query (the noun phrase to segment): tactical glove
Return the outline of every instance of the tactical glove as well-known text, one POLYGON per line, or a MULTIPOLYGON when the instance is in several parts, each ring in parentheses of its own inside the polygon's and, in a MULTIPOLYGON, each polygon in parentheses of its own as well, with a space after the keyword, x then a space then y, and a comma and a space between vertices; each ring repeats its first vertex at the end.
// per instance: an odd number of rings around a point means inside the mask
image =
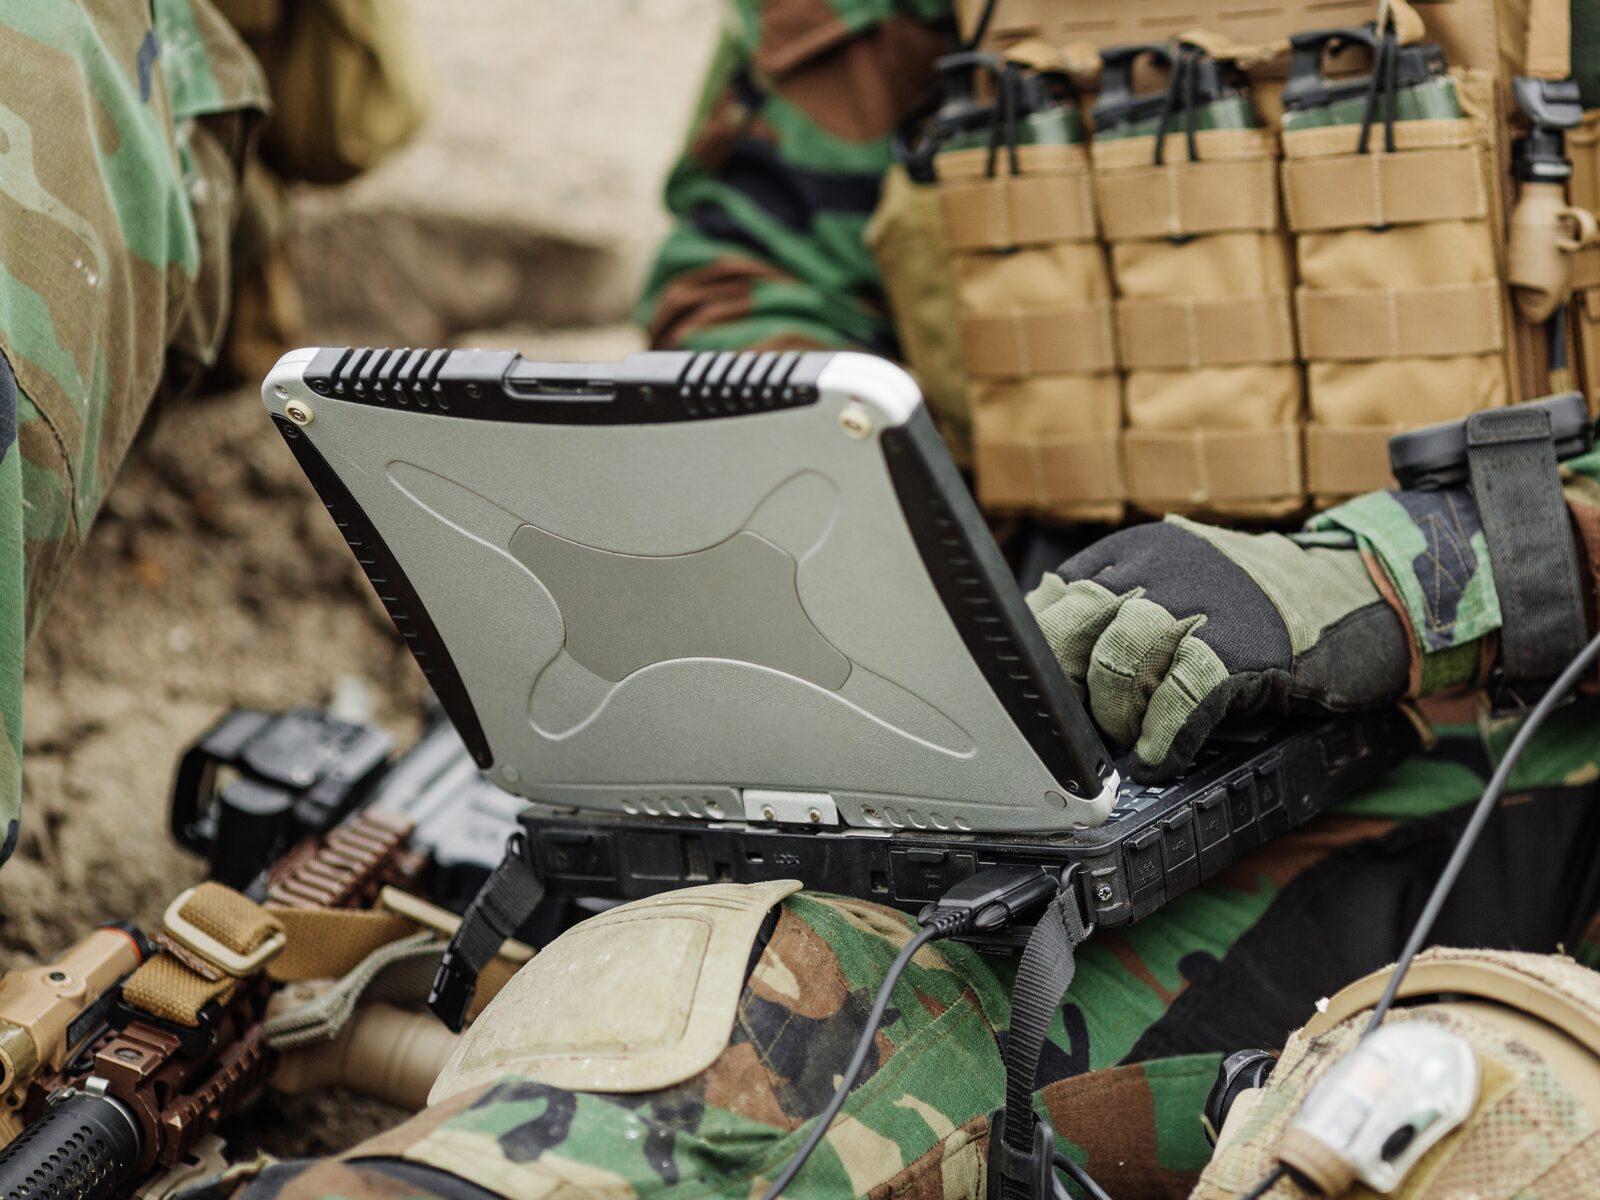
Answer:
MULTIPOLYGON (((1242 534, 1177 518, 1120 531, 1088 547, 1046 577, 1027 598, 1059 662, 1105 735, 1132 751, 1130 770, 1139 779, 1163 779, 1181 771, 1224 716, 1261 712, 1286 713, 1310 706, 1345 712, 1482 684, 1494 662, 1501 614, 1481 524, 1469 490, 1371 493, 1320 515, 1300 535, 1242 534)), ((1562 465, 1563 483, 1590 627, 1600 592, 1600 450, 1562 465)))
POLYGON ((1335 710, 1370 708, 1400 698, 1407 685, 1408 651, 1402 622, 1374 585, 1359 550, 1344 537, 1336 547, 1274 534, 1250 535, 1172 518, 1120 531, 1086 548, 1045 579, 1027 598, 1058 660, 1105 735, 1132 751, 1131 771, 1138 779, 1160 779, 1180 772, 1225 715, 1263 710, 1283 712, 1310 701, 1335 710))

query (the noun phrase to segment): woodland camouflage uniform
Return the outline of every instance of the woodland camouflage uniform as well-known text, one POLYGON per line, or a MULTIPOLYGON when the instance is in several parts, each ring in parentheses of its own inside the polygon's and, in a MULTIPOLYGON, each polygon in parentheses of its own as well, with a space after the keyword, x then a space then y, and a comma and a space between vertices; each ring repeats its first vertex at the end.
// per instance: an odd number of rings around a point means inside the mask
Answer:
POLYGON ((239 173, 254 124, 268 106, 260 70, 230 27, 202 0, 156 0, 150 4, 7 0, 0 17, 0 236, 0 351, 10 368, 0 363, 0 727, 0 816, 5 828, 0 860, 15 846, 20 811, 21 677, 26 638, 37 624, 66 563, 81 543, 157 390, 182 391, 215 359, 226 319, 229 285, 228 243, 234 223, 239 173))
POLYGON ((185 395, 214 367, 257 380, 298 336, 298 298, 281 238, 286 203, 280 178, 338 183, 379 162, 419 126, 425 107, 423 77, 405 9, 334 0, 7 0, 0 8, 0 378, 0 863, 16 845, 21 790, 22 671, 25 648, 70 557, 82 542, 152 401, 185 395), (269 80, 287 97, 268 125, 269 80))
MULTIPOLYGON (((1430 753, 1403 764, 1381 784, 1245 859, 1138 925, 1096 935, 1079 950, 1076 977, 1040 1069, 1038 1102, 1069 1152, 1114 1196, 1184 1196, 1210 1155, 1198 1118, 1223 1054, 1244 1046, 1279 1047, 1322 997, 1394 958, 1511 730, 1482 724, 1464 702, 1430 753)), ((932 62, 955 38, 947 4, 909 0, 738 0, 712 68, 686 152, 666 187, 677 224, 656 261, 639 314, 657 345, 710 349, 851 346, 893 355, 894 336, 878 273, 862 242, 890 156, 890 133, 932 83, 932 62)), ((516 1078, 453 1098, 331 1164, 280 1164, 257 1184, 258 1193, 305 1199, 396 1195, 633 1196, 742 1200, 758 1193, 801 1142, 849 1055, 887 963, 915 930, 909 918, 870 904, 802 893, 781 903, 748 979, 729 1047, 705 1073, 667 1090, 639 1095, 579 1094, 516 1078)), ((1013 963, 943 941, 923 951, 896 990, 872 1060, 834 1130, 785 1194, 797 1198, 982 1196, 987 1114, 1002 1103, 1001 1055, 1013 963)), ((1600 967, 1600 878, 1593 850, 1600 832, 1599 704, 1585 699, 1559 712, 1520 761, 1508 799, 1434 929, 1439 943, 1566 951, 1600 967)), ((1419 693, 1468 677, 1499 614, 1482 596, 1482 531, 1442 526, 1430 513, 1409 522, 1406 498, 1378 493, 1340 510, 1339 527, 1414 550, 1398 585, 1428 654, 1418 661, 1447 677, 1412 680, 1419 693)), ((1600 455, 1572 471, 1567 490, 1590 563, 1600 552, 1600 455)))
MULTIPOLYGON (((1431 754, 1403 765, 1379 786, 1241 862, 1139 925, 1093 938, 1080 952, 1078 975, 1041 1066, 1039 1101, 1071 1152, 1117 1195, 1182 1195, 1209 1157, 1197 1117, 1223 1051, 1282 1042, 1322 995, 1392 958, 1480 787, 1490 759, 1467 713, 1431 754)), ((896 122, 931 83, 931 59, 951 42, 945 6, 812 0, 741 1, 716 62, 690 152, 668 186, 680 224, 663 250, 642 310, 658 343, 711 347, 857 345, 893 354, 892 330, 876 271, 861 245, 896 122)), ((802 893, 782 902, 765 926, 728 1047, 704 1073, 658 1093, 583 1095, 513 1077, 452 1099, 334 1161, 274 1165, 251 1185, 254 1196, 740 1197, 749 1197, 796 1147, 853 1045, 886 965, 911 934, 910 919, 870 904, 802 893)), ((1000 1040, 1007 1025, 1011 962, 946 942, 925 949, 901 982, 866 1072, 835 1129, 788 1194, 935 1197, 980 1195, 987 1115, 1001 1100, 1000 1040)), ((161 331, 183 311, 181 281, 193 267, 172 232, 149 256, 157 282, 85 331, 53 332, 48 305, 10 282, 31 260, 15 242, 0 245, 0 330, 22 386, 20 442, 0 464, 0 537, 28 543, 29 577, 12 570, 2 662, 14 778, 23 611, 36 614, 138 418, 101 433, 88 400, 130 375, 158 376, 161 339, 122 333, 117 321, 161 331)), ((1568 950, 1599 961, 1600 880, 1595 877, 1595 704, 1563 709, 1524 758, 1509 801, 1436 928, 1442 942, 1568 950)), ((116 97, 99 136, 142 132, 155 179, 174 179, 175 148, 147 109, 192 94, 168 77, 168 54, 141 88, 141 37, 101 34, 117 51, 63 73, 84 94, 116 97)), ((133 246, 112 202, 114 149, 80 151, 79 161, 104 164, 20 200, 13 121, 0 160, 1 238, 17 207, 69 222, 79 209, 106 210, 100 227, 68 227, 88 248, 133 246)), ((0 120, 35 101, 0 79, 0 120)), ((8 39, 24 15, 48 0, 20 0, 0 20, 8 39)), ((1419 569, 1441 561, 1433 531, 1419 530, 1419 569)), ((149 173, 135 177, 147 196, 166 194, 149 173)), ((1470 594, 1470 569, 1454 581, 1470 594)))

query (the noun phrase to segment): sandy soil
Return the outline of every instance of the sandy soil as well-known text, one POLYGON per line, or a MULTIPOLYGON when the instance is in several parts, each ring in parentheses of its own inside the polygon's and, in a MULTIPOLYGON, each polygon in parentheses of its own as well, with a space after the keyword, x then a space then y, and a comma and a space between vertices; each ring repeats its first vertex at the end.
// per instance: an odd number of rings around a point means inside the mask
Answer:
MULTIPOLYGON (((11 966, 54 952, 97 921, 117 916, 154 921, 174 892, 198 878, 199 866, 166 835, 166 801, 178 752, 230 706, 357 701, 403 737, 416 726, 423 681, 249 387, 156 414, 83 551, 70 570, 28 655, 25 703, 25 814, 18 852, 0 875, 0 948, 11 966)), ((656 199, 716 33, 714 0, 475 0, 413 0, 437 80, 436 117, 418 142, 382 169, 342 190, 298 195, 296 255, 307 290, 308 340, 328 344, 460 344, 505 346, 543 357, 609 359, 640 344, 625 322, 652 247, 666 227, 656 199)), ((255 1122, 271 1149, 300 1153, 333 1150, 393 1115, 334 1098, 269 1107, 255 1122)))

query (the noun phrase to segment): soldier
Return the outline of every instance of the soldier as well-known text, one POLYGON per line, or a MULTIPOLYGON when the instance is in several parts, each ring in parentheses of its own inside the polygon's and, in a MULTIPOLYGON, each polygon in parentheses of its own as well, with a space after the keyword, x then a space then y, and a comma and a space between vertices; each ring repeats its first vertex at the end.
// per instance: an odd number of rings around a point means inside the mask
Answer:
MULTIPOLYGON (((801 892, 776 904, 747 938, 726 1041, 625 1093, 601 1081, 537 1082, 528 1062, 608 1053, 615 1060, 675 1046, 686 1017, 659 974, 638 971, 568 995, 571 1023, 566 1029, 521 1028, 513 1011, 487 1017, 472 1036, 493 1047, 503 1077, 448 1094, 421 1116, 329 1163, 273 1165, 254 1179, 255 1195, 745 1196, 784 1165, 833 1089, 888 964, 913 933, 907 918, 868 903, 801 892)), ((1242 535, 1180 519, 1124 530, 1071 558, 1030 596, 1052 648, 1104 727, 1133 750, 1150 779, 1175 772, 1224 712, 1315 703, 1355 708, 1479 683, 1501 623, 1470 496, 1460 490, 1423 497, 1375 494, 1323 516, 1307 536, 1242 535)), ((1115 1195, 1183 1195, 1210 1157, 1197 1119, 1224 1050, 1282 1043, 1322 996, 1392 959, 1482 782, 1485 754, 1470 723, 1368 794, 1284 838, 1137 926, 1087 943, 1039 1075, 1039 1100, 1070 1153, 1115 1195)), ((859 247, 895 122, 921 94, 944 35, 941 6, 883 16, 785 0, 741 11, 690 154, 668 187, 683 222, 664 250, 645 310, 658 343, 738 348, 812 344, 894 348, 874 269, 859 247)), ((988 1115, 1001 1101, 1000 1035, 1008 1026, 1012 963, 946 942, 924 950, 901 980, 867 1072, 822 1148, 786 1195, 980 1195, 988 1115)), ((1437 927, 1439 941, 1600 955, 1590 924, 1600 902, 1590 865, 1595 707, 1581 702, 1565 711, 1529 753, 1508 806, 1437 927)), ((1574 537, 1592 594, 1600 528, 1600 456, 1567 465, 1574 537)))
POLYGON ((268 74, 209 0, 157 0, 153 5, 19 0, 0 15, 0 316, 0 863, 15 849, 20 812, 22 667, 25 647, 66 564, 84 538, 152 402, 183 397, 221 360, 258 377, 296 336, 296 297, 274 226, 281 226, 281 177, 336 181, 374 164, 406 139, 422 120, 421 84, 400 9, 372 29, 340 21, 336 5, 231 5, 266 58, 268 74), (269 74, 289 98, 266 137, 267 167, 257 153, 258 134, 269 109, 269 74))
POLYGON ((20 812, 21 678, 24 648, 66 563, 81 542, 151 402, 159 391, 179 393, 214 359, 226 321, 229 276, 226 250, 235 219, 240 172, 258 119, 268 110, 265 80, 234 32, 208 5, 183 2, 89 7, 22 0, 0 16, 2 155, 0 159, 0 588, 0 812, 6 824, 0 858, 9 856, 16 842, 20 812))
MULTIPOLYGON (((802 892, 784 899, 736 951, 747 962, 725 1047, 638 1090, 616 1090, 619 1059, 642 1068, 677 1041, 653 1014, 686 1002, 667 991, 669 971, 629 968, 589 983, 542 977, 544 955, 525 968, 527 988, 561 986, 572 1020, 530 1028, 499 1000, 467 1035, 490 1049, 484 1070, 409 1123, 354 1150, 338 1164, 275 1166, 257 1186, 265 1196, 361 1195, 403 1187, 438 1194, 748 1196, 773 1178, 805 1136, 848 1059, 887 965, 916 929, 908 917, 865 902, 802 892), (605 1062, 585 1083, 580 1062, 605 1062)), ((1211 1156, 1199 1119, 1225 1051, 1282 1044, 1325 997, 1394 959, 1483 784, 1488 761, 1475 724, 1439 727, 1439 744, 1370 791, 1277 840, 1135 926, 1089 939, 1040 1068, 1038 1101, 1070 1154, 1113 1196, 1184 1196, 1211 1156)), ((1133 749, 1140 773, 1159 780, 1182 766, 1216 720, 1229 711, 1286 711, 1307 703, 1352 709, 1480 682, 1501 622, 1472 497, 1461 488, 1427 493, 1373 493, 1323 515, 1305 535, 1242 534, 1177 518, 1127 529, 1095 543, 1046 576, 1028 598, 1058 659, 1108 733, 1133 749)), ((867 1071, 826 1140, 785 1196, 981 1196, 988 1117, 1003 1095, 999 1040, 1007 1026, 1014 963, 944 941, 922 950, 896 989, 867 1071)), ((1440 943, 1566 953, 1600 964, 1600 883, 1593 875, 1596 703, 1582 699, 1542 731, 1515 774, 1516 797, 1495 818, 1434 930, 1440 943)), ((1565 465, 1565 489, 1592 614, 1600 551, 1600 451, 1565 465)), ((1550 1165, 1588 1118, 1539 1130, 1550 1165)))
MULTIPOLYGON (((1086 942, 1040 1070, 1038 1100, 1069 1153, 1113 1196, 1186 1195, 1212 1155, 1198 1118, 1226 1051, 1281 1044, 1326 995, 1394 959, 1510 730, 1480 723, 1470 699, 1440 715, 1433 751, 1400 767, 1380 786, 1281 839, 1139 924, 1086 942)), ((1180 768, 1222 713, 1320 704, 1347 709, 1471 688, 1491 662, 1500 619, 1471 497, 1459 489, 1425 495, 1374 493, 1323 515, 1306 535, 1246 535, 1179 519, 1122 530, 1071 557, 1029 597, 1054 650, 1101 724, 1158 779, 1180 768)), ((549 1074, 567 1031, 518 1029, 513 1013, 491 1010, 478 1034, 497 1049, 506 1078, 456 1091, 407 1124, 331 1164, 275 1166, 257 1188, 297 1197, 422 1189, 431 1194, 751 1196, 783 1167, 836 1085, 887 965, 915 930, 909 919, 868 903, 801 892, 776 905, 755 939, 726 1046, 707 1064, 658 1087, 628 1092, 549 1074)), ((953 41, 943 4, 902 4, 869 13, 816 0, 739 5, 688 147, 666 190, 678 223, 659 256, 639 313, 656 345, 702 349, 861 347, 894 354, 893 327, 877 269, 862 244, 895 128, 932 82, 932 59, 953 41)), ((980 1196, 988 1115, 1001 1101, 1000 1039, 1008 1026, 1013 963, 946 942, 923 950, 897 989, 868 1069, 825 1142, 785 1195, 980 1196)), ((1517 803, 1500 812, 1436 928, 1436 942, 1566 953, 1600 965, 1600 895, 1592 875, 1597 706, 1581 699, 1548 725, 1516 772, 1517 803)), ((626 1043, 644 1012, 668 1004, 655 975, 570 996, 583 1015, 584 1054, 626 1043)), ((1600 454, 1566 464, 1565 486, 1591 607, 1600 552, 1600 454)), ((1239 1190, 1253 1181, 1233 1165, 1206 1182, 1239 1190)))

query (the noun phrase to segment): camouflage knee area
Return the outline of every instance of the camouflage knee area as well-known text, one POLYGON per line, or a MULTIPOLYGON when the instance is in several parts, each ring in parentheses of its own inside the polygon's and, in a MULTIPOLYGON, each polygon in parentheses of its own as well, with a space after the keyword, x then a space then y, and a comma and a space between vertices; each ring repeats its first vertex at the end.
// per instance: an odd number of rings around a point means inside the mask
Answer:
POLYGON ((83 5, 52 0, 16 0, 0 10, 0 57, 10 68, 0 78, 0 344, 24 397, 17 432, 23 473, 27 619, 32 626, 63 564, 92 518, 164 375, 169 348, 204 357, 222 330, 221 281, 227 279, 226 244, 234 217, 233 184, 254 118, 267 107, 259 70, 237 37, 204 0, 156 0, 153 5, 83 5))
MULTIPOLYGON (((350 1172, 375 1173, 374 1191, 387 1189, 397 1162, 435 1171, 461 1182, 462 1192, 523 1198, 596 1196, 747 1197, 778 1171, 808 1133, 808 1119, 825 1104, 856 1043, 885 970, 916 929, 908 917, 868 903, 802 894, 782 902, 765 946, 747 976, 729 1043, 711 1067, 675 1087, 639 1094, 583 1094, 516 1077, 450 1098, 327 1166, 309 1168, 284 1190, 312 1196, 353 1195, 350 1172)), ((1002 1071, 993 1023, 1007 1014, 1004 990, 983 959, 966 947, 944 944, 923 949, 901 979, 864 1074, 835 1126, 787 1194, 792 1197, 919 1193, 976 1196, 981 1185, 984 1119, 1002 1095, 1002 1071)))

